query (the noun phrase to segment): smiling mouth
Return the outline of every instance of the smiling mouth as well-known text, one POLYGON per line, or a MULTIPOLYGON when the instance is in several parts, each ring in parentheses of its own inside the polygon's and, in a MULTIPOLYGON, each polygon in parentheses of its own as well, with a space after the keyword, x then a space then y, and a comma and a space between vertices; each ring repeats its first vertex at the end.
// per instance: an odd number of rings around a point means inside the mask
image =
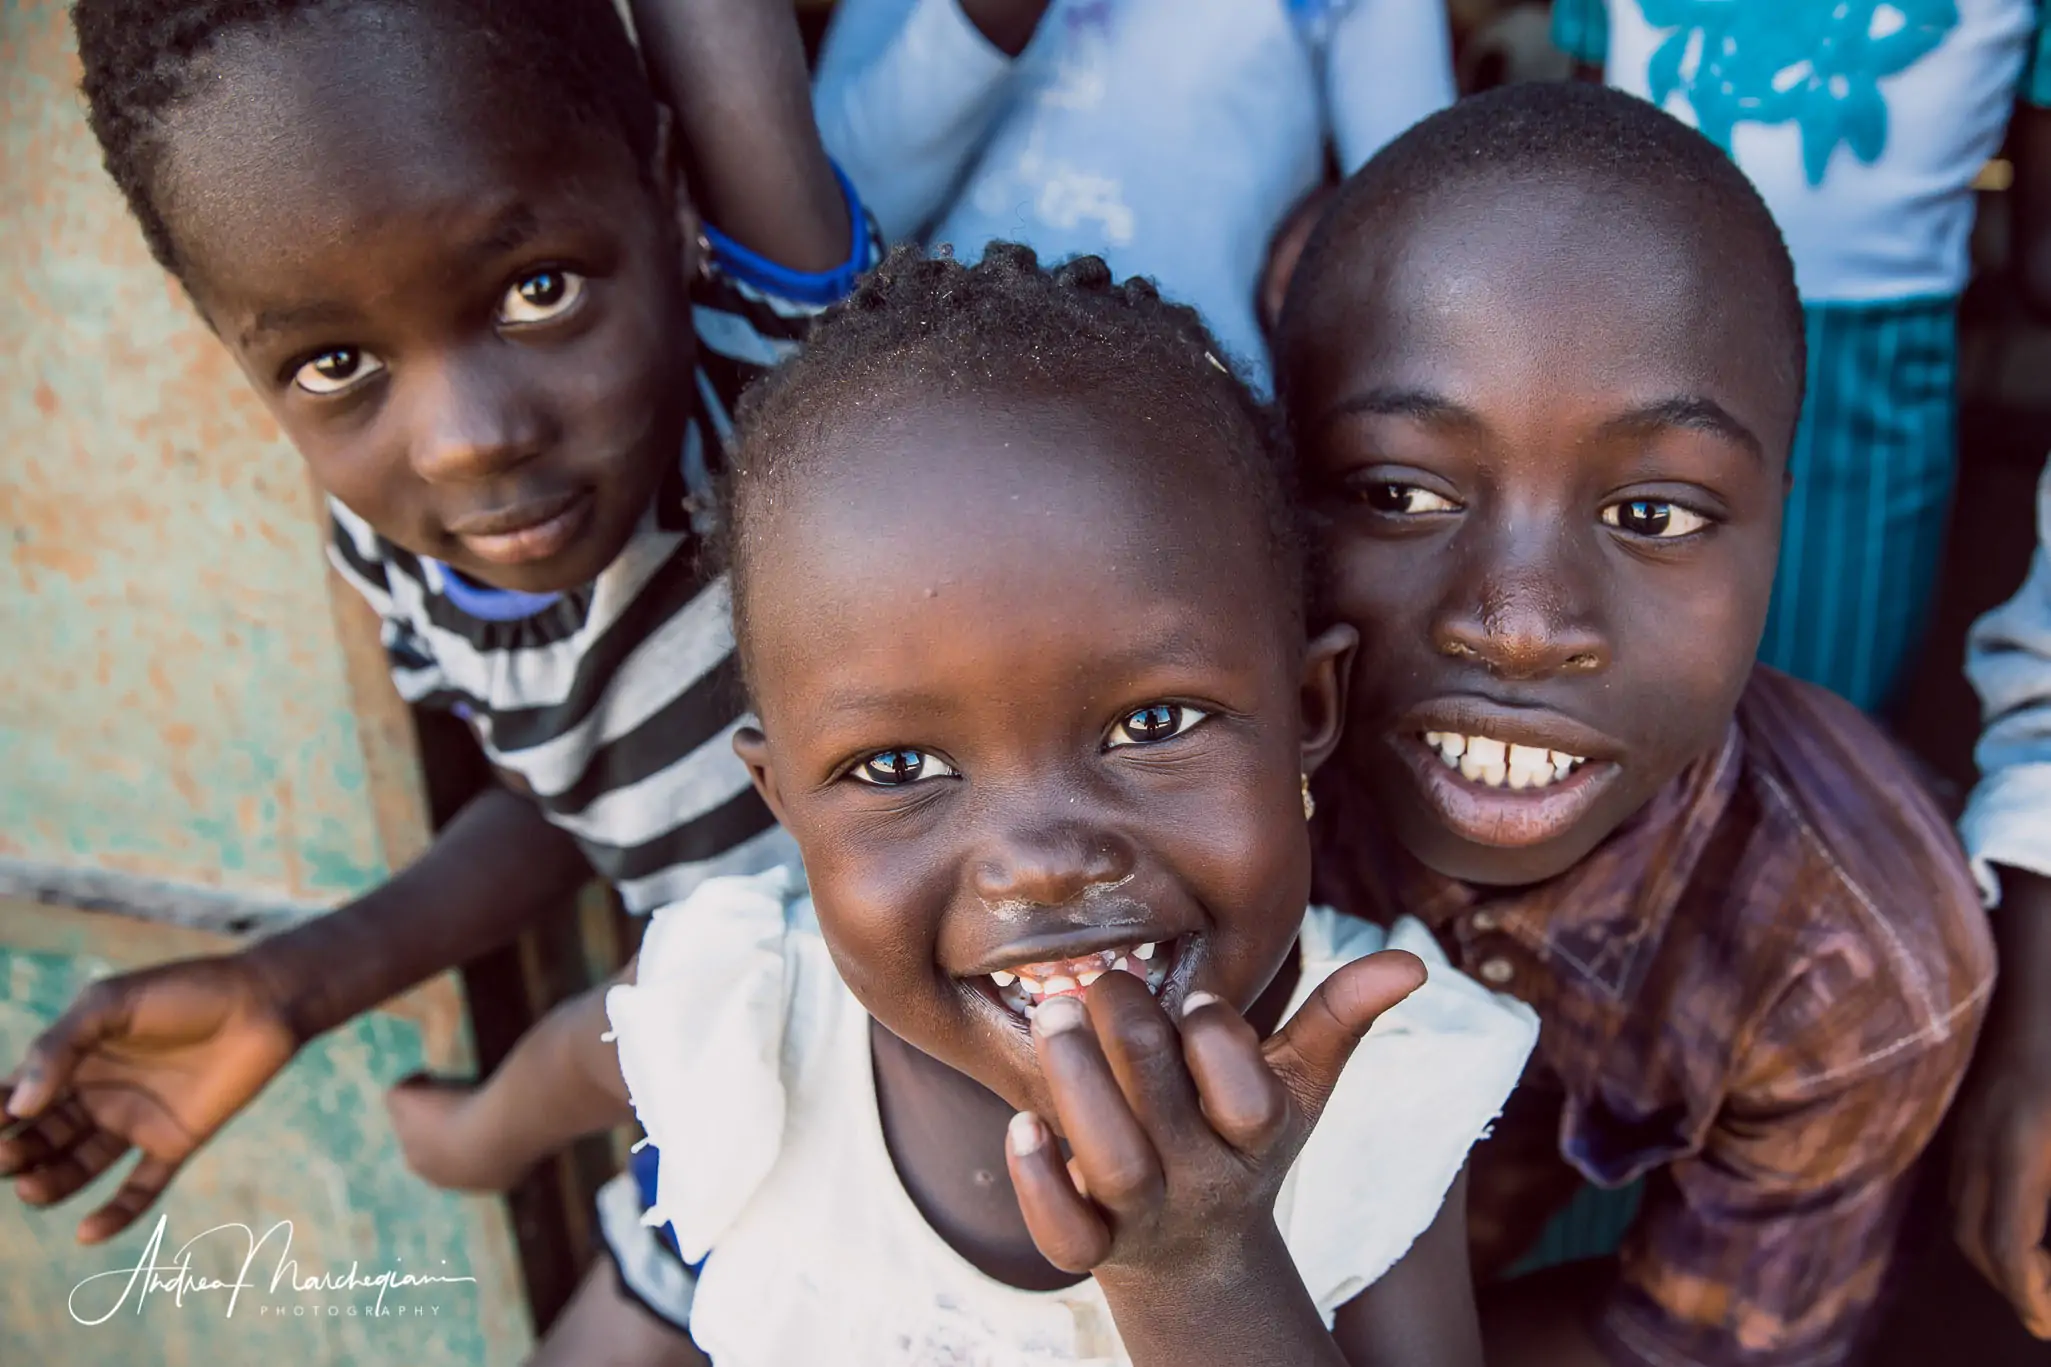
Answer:
POLYGON ((1029 1022, 1040 1004, 1055 996, 1080 996, 1106 972, 1125 972, 1140 979, 1158 999, 1177 958, 1181 937, 1172 940, 1136 942, 1078 956, 1020 963, 979 975, 998 1002, 1019 1019, 1029 1022))
POLYGON ((1420 736, 1426 746, 1435 751, 1447 767, 1458 771, 1464 778, 1491 788, 1519 790, 1547 788, 1565 780, 1587 763, 1586 757, 1558 750, 1528 746, 1486 736, 1449 732, 1427 731, 1420 736))
POLYGON ((1476 731, 1402 730, 1388 739, 1409 770, 1426 805, 1449 831, 1470 843, 1501 848, 1518 848, 1546 844, 1566 836, 1585 819, 1622 772, 1617 762, 1476 731))

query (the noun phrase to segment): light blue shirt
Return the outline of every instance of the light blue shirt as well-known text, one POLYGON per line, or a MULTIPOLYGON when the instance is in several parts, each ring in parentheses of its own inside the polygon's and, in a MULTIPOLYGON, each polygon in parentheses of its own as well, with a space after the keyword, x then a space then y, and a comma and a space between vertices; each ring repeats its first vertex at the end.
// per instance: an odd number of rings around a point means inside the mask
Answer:
POLYGON ((988 42, 952 0, 840 0, 818 67, 813 96, 824 144, 858 187, 888 239, 950 244, 969 261, 991 240, 1023 240, 1049 264, 1081 254, 1102 255, 1117 276, 1150 275, 1166 297, 1195 306, 1248 378, 1265 390, 1269 369, 1253 300, 1271 237, 1288 210, 1320 180, 1327 140, 1348 173, 1408 126, 1454 99, 1450 43, 1443 6, 1432 0, 1053 0, 1026 50, 1013 61, 988 42))
POLYGON ((1968 637, 1967 672, 1983 703, 1985 726, 1975 754, 1982 775, 1960 827, 1976 876, 1991 906, 2000 894, 1991 864, 2000 864, 2051 877, 2051 461, 2047 463, 2037 493, 2039 544, 2023 587, 2011 600, 1980 618, 1968 637))

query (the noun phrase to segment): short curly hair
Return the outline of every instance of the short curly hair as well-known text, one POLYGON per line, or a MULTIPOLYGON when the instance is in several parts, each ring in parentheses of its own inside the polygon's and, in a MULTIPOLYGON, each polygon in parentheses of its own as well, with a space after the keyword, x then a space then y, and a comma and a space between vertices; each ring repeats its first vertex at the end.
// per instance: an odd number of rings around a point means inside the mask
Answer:
POLYGON ((125 197, 157 262, 183 280, 178 248, 157 202, 165 115, 193 93, 193 68, 225 34, 244 29, 275 29, 308 15, 372 8, 446 22, 449 33, 477 42, 474 51, 495 79, 516 85, 522 117, 536 119, 555 114, 590 126, 617 131, 643 167, 651 163, 658 124, 654 100, 637 52, 612 0, 318 0, 76 0, 71 13, 83 70, 81 87, 107 170, 125 197))
POLYGON ((1706 136, 1648 102, 1615 89, 1581 82, 1534 82, 1499 88, 1464 100, 1421 121, 1378 152, 1344 184, 1309 239, 1290 285, 1280 325, 1278 378, 1285 393, 1294 368, 1288 358, 1299 347, 1317 345, 1299 326, 1325 287, 1325 277, 1387 223, 1444 193, 1481 182, 1562 181, 1670 205, 1713 229, 1704 238, 1725 269, 1766 289, 1772 312, 1759 323, 1789 379, 1800 390, 1806 371, 1806 331, 1793 263, 1773 214, 1744 172, 1706 136))
POLYGON ((1188 452, 1199 474, 1217 483, 1218 496, 1246 500, 1262 520, 1291 612, 1301 627, 1304 553, 1293 488, 1293 465, 1279 420, 1230 367, 1194 309, 1166 302, 1144 277, 1117 281, 1101 258, 1086 255, 1047 270, 1024 245, 996 242, 972 265, 900 246, 845 299, 820 318, 803 350, 747 393, 738 409, 733 458, 721 477, 716 553, 731 573, 734 625, 745 671, 750 522, 784 481, 805 476, 857 414, 915 395, 1070 396, 1101 411, 1169 416, 1179 431, 1202 434, 1209 449, 1188 452))

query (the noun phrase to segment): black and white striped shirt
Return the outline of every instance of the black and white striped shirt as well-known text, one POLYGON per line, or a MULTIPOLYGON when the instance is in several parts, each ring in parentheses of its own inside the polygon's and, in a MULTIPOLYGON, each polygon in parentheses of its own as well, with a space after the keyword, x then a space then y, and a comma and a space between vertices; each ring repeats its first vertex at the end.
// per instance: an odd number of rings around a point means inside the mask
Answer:
MULTIPOLYGON (((481 587, 382 538, 354 513, 331 500, 333 562, 379 613, 394 683, 408 703, 450 709, 468 721, 491 761, 557 825, 575 838, 598 873, 617 887, 627 908, 639 914, 683 897, 709 876, 758 871, 797 856, 757 794, 729 742, 744 716, 724 577, 709 575, 702 552, 704 494, 730 434, 732 405, 746 385, 795 349, 812 317, 875 257, 873 228, 842 270, 817 276, 784 271, 714 236, 713 266, 692 288, 698 337, 697 399, 681 458, 626 547, 593 583, 563 594, 535 595, 481 587)), ((851 222, 868 223, 849 191, 851 222)))

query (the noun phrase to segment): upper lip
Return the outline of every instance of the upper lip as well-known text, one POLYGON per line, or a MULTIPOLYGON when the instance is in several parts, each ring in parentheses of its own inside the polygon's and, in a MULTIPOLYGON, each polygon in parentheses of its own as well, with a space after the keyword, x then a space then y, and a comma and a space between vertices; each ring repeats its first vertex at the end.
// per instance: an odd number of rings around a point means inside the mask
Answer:
POLYGON ((543 524, 567 511, 585 497, 585 491, 575 490, 515 502, 496 508, 463 515, 445 522, 446 531, 459 536, 493 536, 515 532, 543 524))
POLYGON ((1449 695, 1419 703, 1403 714, 1395 729, 1403 733, 1447 732, 1485 736, 1505 742, 1566 753, 1590 760, 1616 760, 1623 750, 1619 743, 1594 728, 1550 709, 1506 703, 1476 695, 1449 695))
POLYGON ((969 968, 955 976, 972 977, 1028 964, 1053 963, 1147 942, 1162 943, 1174 939, 1180 932, 1154 927, 1138 919, 1081 927, 1071 926, 1021 937, 982 954, 969 968))

